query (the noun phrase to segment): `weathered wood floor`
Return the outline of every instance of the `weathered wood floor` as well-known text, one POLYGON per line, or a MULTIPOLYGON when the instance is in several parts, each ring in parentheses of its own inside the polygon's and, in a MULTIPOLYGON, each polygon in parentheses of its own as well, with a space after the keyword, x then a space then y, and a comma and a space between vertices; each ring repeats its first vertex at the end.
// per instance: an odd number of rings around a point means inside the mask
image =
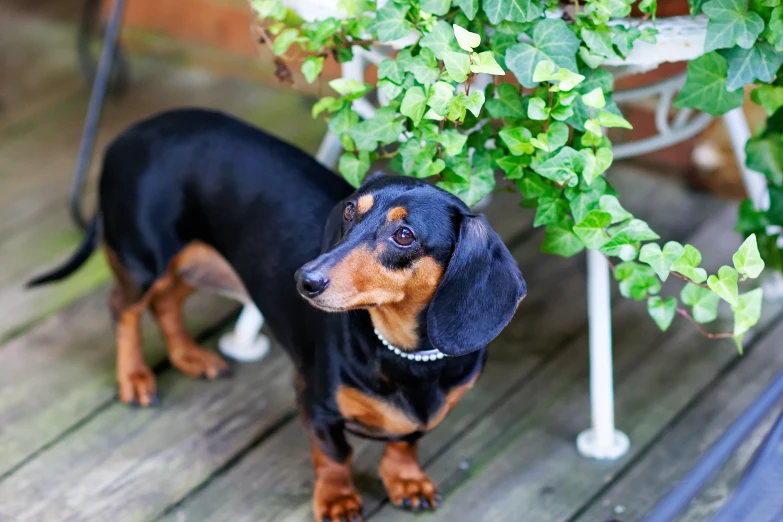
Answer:
MULTIPOLYGON (((131 409, 115 401, 113 341, 105 300, 108 273, 99 255, 70 282, 29 293, 22 288, 23 280, 69 253, 81 236, 68 219, 66 203, 87 96, 73 62, 73 26, 41 21, 0 5, 0 51, 14 50, 12 59, 0 63, 0 217, 0 487, 0 521, 309 521, 312 474, 305 436, 296 419, 288 362, 277 347, 263 362, 239 365, 234 379, 216 382, 189 380, 166 364, 159 335, 149 324, 145 327, 147 358, 158 375, 163 404, 154 410, 131 409)), ((677 319, 669 333, 659 333, 640 304, 617 298, 614 303, 617 420, 633 442, 630 454, 618 462, 600 463, 578 457, 574 437, 589 424, 584 257, 565 260, 538 254, 542 232, 531 228, 532 214, 516 207, 517 196, 499 193, 487 214, 522 266, 530 291, 513 322, 492 345, 487 370, 475 388, 423 443, 421 458, 427 471, 441 484, 446 503, 439 513, 421 516, 422 520, 554 522, 637 521, 666 493, 783 366, 781 305, 767 303, 767 314, 745 356, 739 357, 731 344, 705 340, 687 322, 677 319)), ((293 94, 138 59, 133 61, 133 85, 125 98, 109 101, 99 141, 104 143, 127 123, 165 107, 192 103, 218 107, 242 116, 313 151, 324 126, 309 119, 309 103, 293 94)), ((609 174, 628 208, 648 220, 663 237, 697 245, 711 262, 726 263, 740 242, 730 231, 735 214, 734 207, 625 170, 609 174)), ((388 504, 375 472, 382 445, 356 440, 354 470, 371 522, 414 520, 388 504)), ((723 502, 764 433, 761 428, 681 520, 702 521, 723 502)), ((236 305, 208 296, 196 296, 189 305, 189 324, 209 346, 236 305)))

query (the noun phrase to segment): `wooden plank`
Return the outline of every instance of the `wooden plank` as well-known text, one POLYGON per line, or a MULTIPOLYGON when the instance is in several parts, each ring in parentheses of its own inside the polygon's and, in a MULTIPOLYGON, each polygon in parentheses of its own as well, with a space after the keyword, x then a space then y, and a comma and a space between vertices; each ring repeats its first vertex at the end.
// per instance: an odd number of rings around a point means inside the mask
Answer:
MULTIPOLYGON (((82 298, 60 314, 54 316, 24 336, 18 338, 0 349, 0 438, 0 476, 4 475, 67 431, 115 402, 116 389, 114 337, 103 290, 82 298)), ((236 308, 236 304, 202 293, 188 301, 186 318, 191 331, 197 332, 210 326, 236 308)), ((146 360, 152 368, 165 359, 164 345, 150 321, 146 321, 144 329, 146 360)), ((161 395, 169 394, 165 383, 161 383, 161 395)))
MULTIPOLYGON (((660 334, 646 316, 643 306, 622 300, 615 308, 615 363, 617 420, 633 442, 629 455, 618 462, 594 462, 577 456, 574 443, 577 434, 589 425, 589 404, 586 336, 580 337, 532 379, 510 396, 489 416, 437 458, 429 468, 430 473, 440 482, 448 498, 445 506, 431 520, 519 520, 522 512, 526 522, 568 520, 665 427, 677 413, 738 355, 730 343, 718 343, 702 338, 685 320, 676 322, 668 334, 660 334)), ((717 219, 707 224, 691 242, 702 249, 708 262, 719 263, 729 258, 740 239, 725 234, 735 219, 735 211, 730 209, 717 219)), ((386 505, 373 520, 396 520, 397 513, 386 505)), ((767 306, 768 314, 781 307, 767 306)))
MULTIPOLYGON (((592 522, 617 516, 625 520, 641 520, 681 479, 701 458, 703 454, 748 407, 777 375, 783 367, 783 355, 779 340, 783 334, 783 324, 779 324, 761 338, 743 357, 733 360, 667 428, 662 438, 645 451, 615 483, 594 500, 574 522, 592 522)), ((754 451, 761 442, 779 413, 780 408, 776 408, 745 442, 710 487, 706 488, 681 520, 692 522, 708 520, 712 514, 729 496, 736 481, 743 472, 754 451)))
MULTIPOLYGON (((522 242, 515 253, 532 290, 516 317, 491 348, 488 365, 476 388, 469 393, 437 430, 422 440, 421 462, 433 461, 453 444, 459 444, 460 437, 485 416, 495 411, 505 397, 521 387, 573 335, 583 329, 585 321, 583 259, 579 257, 570 260, 541 256, 537 251, 542 236, 539 231, 522 242)), ((213 481, 170 514, 165 520, 209 521, 232 520, 277 521, 310 520, 312 473, 305 435, 299 426, 291 425, 250 454, 236 467, 213 481)), ((354 438, 354 476, 369 513, 381 506, 385 496, 375 471, 383 446, 354 438)), ((683 203, 694 198, 679 190, 671 190, 663 200, 705 217, 715 207, 697 204, 687 207, 683 203)), ((670 231, 680 227, 680 221, 667 216, 663 229, 670 231)), ((630 176, 629 181, 644 187, 650 181, 630 176)), ((395 510, 391 516, 397 521, 400 513, 395 510)), ((636 197, 642 199, 644 192, 639 190, 636 197)), ((641 199, 631 200, 641 207, 641 199)), ((459 514, 455 520, 468 520, 459 514)))

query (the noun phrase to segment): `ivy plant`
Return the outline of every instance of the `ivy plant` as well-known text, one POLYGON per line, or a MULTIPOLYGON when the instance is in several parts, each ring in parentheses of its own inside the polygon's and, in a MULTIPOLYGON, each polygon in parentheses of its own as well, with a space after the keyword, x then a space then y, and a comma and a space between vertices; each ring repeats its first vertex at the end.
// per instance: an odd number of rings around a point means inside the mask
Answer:
POLYGON ((391 168, 402 174, 427 179, 473 206, 496 188, 497 175, 518 189, 523 207, 535 210, 534 227, 545 227, 542 252, 568 257, 590 248, 606 255, 623 296, 646 303, 650 317, 665 331, 679 313, 710 338, 734 338, 741 349, 743 336, 759 321, 762 290, 745 288, 744 280, 757 278, 766 264, 783 269, 783 260, 772 225, 783 226, 783 84, 778 74, 783 58, 783 8, 780 0, 688 0, 693 16, 703 12, 709 19, 704 55, 689 63, 686 83, 675 104, 719 115, 742 105, 744 85, 758 83, 752 97, 771 115, 767 124, 748 144, 748 164, 768 177, 773 201, 768 210, 758 210, 748 203, 742 205, 738 228, 747 238, 731 261, 712 274, 701 267, 702 255, 695 246, 663 241, 648 224, 625 209, 604 174, 613 162, 612 144, 605 135, 605 128, 632 128, 612 99, 613 76, 600 66, 607 59, 627 58, 637 41, 656 42, 655 20, 656 0, 640 0, 637 5, 643 20, 629 18, 635 0, 572 0, 571 15, 558 14, 558 0, 338 0, 343 16, 306 23, 285 8, 281 0, 251 0, 264 41, 276 55, 278 77, 290 80, 292 64, 299 63, 305 80, 311 83, 319 80, 327 56, 346 63, 357 49, 396 42, 399 52, 378 64, 377 79, 370 83, 341 78, 327 82, 332 92, 318 99, 312 116, 327 118, 330 131, 339 137, 344 150, 338 168, 347 181, 357 187, 376 160, 388 159, 391 168), (716 321, 721 300, 734 312, 733 330, 715 333, 702 325, 716 321), (361 119, 352 102, 366 95, 374 96, 382 106, 371 118, 361 119), (684 281, 680 294, 661 296, 662 285, 671 275, 684 281))

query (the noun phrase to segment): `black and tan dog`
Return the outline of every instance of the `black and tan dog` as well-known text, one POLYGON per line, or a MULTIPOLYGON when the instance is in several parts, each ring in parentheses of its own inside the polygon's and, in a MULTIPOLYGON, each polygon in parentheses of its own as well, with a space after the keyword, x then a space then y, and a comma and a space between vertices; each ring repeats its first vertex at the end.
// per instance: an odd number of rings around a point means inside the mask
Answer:
POLYGON ((153 374, 143 362, 138 325, 144 309, 150 307, 165 337, 172 364, 190 376, 219 377, 228 367, 217 354, 200 349, 182 328, 181 303, 196 288, 210 288, 252 300, 263 313, 276 338, 294 360, 297 397, 310 438, 316 477, 314 499, 315 520, 361 520, 361 501, 353 486, 350 470, 351 454, 345 431, 387 442, 379 471, 392 503, 412 509, 434 508, 441 502, 436 487, 417 464, 417 439, 437 425, 475 382, 485 362, 487 344, 508 324, 527 288, 514 259, 483 217, 473 215, 458 198, 412 178, 372 176, 356 191, 301 151, 239 121, 216 112, 194 109, 168 112, 139 123, 120 135, 106 150, 100 184, 99 208, 83 244, 67 263, 30 283, 36 285, 64 278, 81 266, 102 239, 115 279, 110 306, 117 319, 117 373, 121 401, 149 405, 157 401, 153 374))

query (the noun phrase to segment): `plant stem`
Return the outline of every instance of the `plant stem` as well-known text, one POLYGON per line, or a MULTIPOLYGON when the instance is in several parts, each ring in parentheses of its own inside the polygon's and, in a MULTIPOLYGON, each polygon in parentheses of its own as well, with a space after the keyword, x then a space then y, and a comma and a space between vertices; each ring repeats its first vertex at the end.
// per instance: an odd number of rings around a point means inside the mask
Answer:
POLYGON ((733 332, 716 333, 712 333, 705 331, 701 325, 689 314, 687 310, 681 308, 677 308, 676 312, 684 317, 696 327, 701 334, 707 338, 712 339, 720 339, 733 337, 733 332))
POLYGON ((686 282, 700 286, 707 289, 711 289, 710 288, 707 284, 701 283, 697 283, 689 278, 675 272, 671 271, 670 273, 676 277, 686 282))

